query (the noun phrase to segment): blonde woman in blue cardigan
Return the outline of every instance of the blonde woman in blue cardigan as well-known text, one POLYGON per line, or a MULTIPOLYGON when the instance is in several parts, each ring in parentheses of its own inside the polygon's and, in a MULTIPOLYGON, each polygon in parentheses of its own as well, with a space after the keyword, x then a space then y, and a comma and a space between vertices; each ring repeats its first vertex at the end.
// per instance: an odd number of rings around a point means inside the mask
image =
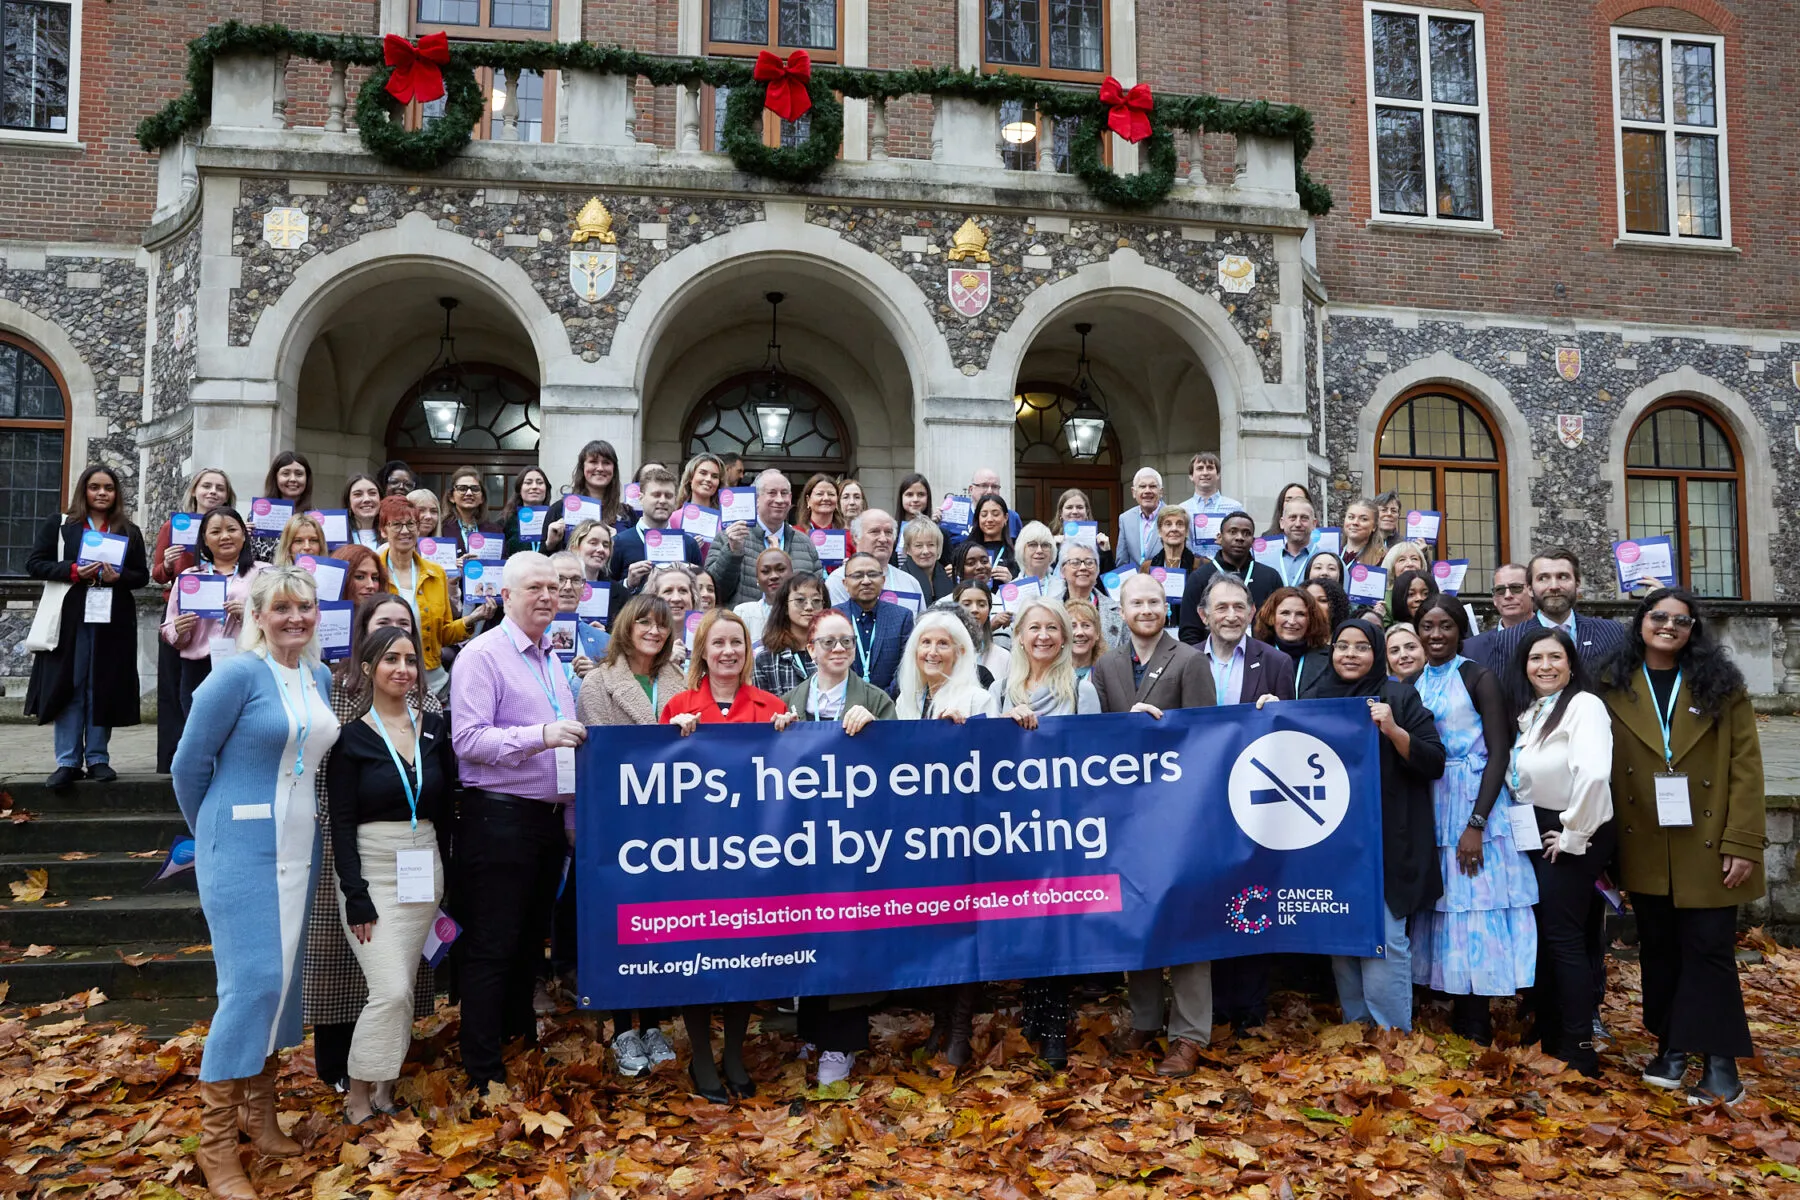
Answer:
POLYGON ((298 567, 279 567, 260 572, 253 584, 238 653, 220 661, 194 694, 188 722, 174 759, 173 779, 177 800, 196 841, 196 880, 212 938, 218 981, 218 1004, 201 1062, 202 1132, 196 1155, 213 1195, 221 1200, 257 1200, 239 1155, 239 1132, 247 1134, 260 1154, 293 1155, 301 1150, 276 1124, 275 1095, 278 1049, 301 1043, 301 959, 307 912, 318 862, 314 775, 340 730, 329 704, 329 675, 319 662, 316 635, 319 613, 313 576, 298 567))

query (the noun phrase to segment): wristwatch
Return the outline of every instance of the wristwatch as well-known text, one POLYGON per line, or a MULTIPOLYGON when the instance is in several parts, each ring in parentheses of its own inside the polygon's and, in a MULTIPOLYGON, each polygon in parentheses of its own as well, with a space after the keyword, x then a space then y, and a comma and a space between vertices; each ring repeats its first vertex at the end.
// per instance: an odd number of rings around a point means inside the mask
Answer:
POLYGON ((1468 827, 1478 830, 1484 830, 1488 823, 1488 818, 1481 815, 1472 813, 1467 822, 1468 827))

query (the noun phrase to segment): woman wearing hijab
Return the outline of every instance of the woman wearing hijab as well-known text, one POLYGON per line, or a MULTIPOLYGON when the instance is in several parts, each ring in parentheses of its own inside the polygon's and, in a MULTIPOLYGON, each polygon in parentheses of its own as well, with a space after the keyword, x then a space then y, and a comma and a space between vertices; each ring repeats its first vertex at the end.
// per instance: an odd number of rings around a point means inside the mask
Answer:
POLYGON ((1446 756, 1432 715, 1413 688, 1384 678, 1385 648, 1383 634, 1370 622, 1350 619, 1334 628, 1330 669, 1309 683, 1299 699, 1362 698, 1367 702, 1371 719, 1379 729, 1384 891, 1384 956, 1365 958, 1334 956, 1333 965, 1345 1023, 1357 1021, 1408 1031, 1412 1028, 1412 972, 1408 920, 1434 903, 1444 890, 1437 857, 1431 784, 1444 773, 1446 756))
POLYGON ((1512 711, 1498 677, 1460 653, 1469 631, 1465 610, 1453 596, 1439 595, 1428 600, 1420 612, 1418 630, 1426 661, 1415 687, 1435 720, 1448 757, 1444 774, 1433 786, 1437 854, 1445 894, 1415 922, 1413 980, 1452 997, 1451 1031, 1485 1046, 1493 1041, 1489 997, 1510 996, 1532 985, 1535 974, 1537 931, 1532 909, 1539 895, 1527 847, 1516 845, 1504 813, 1494 818, 1505 785, 1514 728, 1512 711))

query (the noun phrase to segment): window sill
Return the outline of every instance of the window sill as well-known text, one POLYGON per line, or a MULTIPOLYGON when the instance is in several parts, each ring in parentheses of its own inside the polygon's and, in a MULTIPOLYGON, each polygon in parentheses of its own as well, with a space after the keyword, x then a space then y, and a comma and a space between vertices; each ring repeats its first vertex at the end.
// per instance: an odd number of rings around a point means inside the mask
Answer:
POLYGON ((1741 255, 1741 248, 1725 244, 1630 237, 1618 237, 1613 244, 1615 249, 1647 251, 1668 251, 1682 253, 1712 255, 1741 255))
POLYGON ((1365 228, 1490 239, 1499 239, 1505 236, 1503 231, 1487 226, 1431 221, 1410 221, 1378 218, 1370 218, 1365 224, 1365 228))
POLYGON ((5 145, 9 150, 36 151, 52 154, 83 155, 89 149, 85 143, 74 138, 55 135, 36 135, 20 131, 0 130, 0 145, 5 145))

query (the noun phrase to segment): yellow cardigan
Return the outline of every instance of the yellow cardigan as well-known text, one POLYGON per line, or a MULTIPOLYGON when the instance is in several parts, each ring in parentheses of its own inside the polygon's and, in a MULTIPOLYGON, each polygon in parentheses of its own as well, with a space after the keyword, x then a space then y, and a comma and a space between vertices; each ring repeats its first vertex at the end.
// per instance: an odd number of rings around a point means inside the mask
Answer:
MULTIPOLYGON (((431 670, 441 666, 441 647, 459 643, 468 638, 470 630, 463 619, 452 619, 447 578, 441 567, 420 558, 414 553, 413 564, 417 586, 415 597, 424 669, 431 670)), ((383 549, 380 556, 389 569, 389 591, 399 595, 399 590, 392 581, 391 562, 391 549, 383 549)))

